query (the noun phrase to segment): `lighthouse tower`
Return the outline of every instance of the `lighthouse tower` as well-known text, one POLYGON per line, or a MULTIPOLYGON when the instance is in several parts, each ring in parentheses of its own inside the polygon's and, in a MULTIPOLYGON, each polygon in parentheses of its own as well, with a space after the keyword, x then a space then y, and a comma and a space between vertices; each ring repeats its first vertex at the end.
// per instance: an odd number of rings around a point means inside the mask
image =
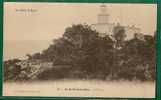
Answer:
POLYGON ((114 23, 110 23, 109 20, 109 15, 108 11, 107 6, 103 4, 103 5, 100 6, 100 10, 97 16, 97 22, 98 23, 94 24, 91 25, 92 29, 93 29, 100 33, 99 36, 103 37, 107 35, 111 35, 113 32, 114 23))
POLYGON ((100 8, 100 12, 97 17, 98 17, 98 23, 101 24, 107 24, 109 20, 109 15, 107 10, 107 6, 105 5, 101 5, 100 8))

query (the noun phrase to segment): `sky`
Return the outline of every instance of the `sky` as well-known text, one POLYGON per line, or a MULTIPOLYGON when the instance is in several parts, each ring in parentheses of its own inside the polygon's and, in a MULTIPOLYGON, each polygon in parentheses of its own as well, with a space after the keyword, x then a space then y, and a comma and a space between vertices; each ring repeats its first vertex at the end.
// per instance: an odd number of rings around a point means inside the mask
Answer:
MULTIPOLYGON (((100 9, 99 10, 101 3, 46 3, 19 3, 9 2, 11 3, 6 2, 4 5, 4 59, 19 58, 25 58, 26 53, 27 54, 32 54, 36 52, 40 52, 48 47, 51 42, 52 44, 52 40, 62 36, 65 30, 65 28, 70 26, 73 24, 87 23, 89 25, 97 23, 97 14, 99 13, 100 9)), ((141 28, 141 32, 145 34, 149 34, 153 35, 156 30, 157 5, 153 4, 115 4, 103 3, 108 6, 107 7, 108 12, 110 16, 109 19, 109 23, 120 23, 123 25, 134 25, 137 27, 141 28)))
MULTIPOLYGON (((49 40, 62 36, 63 32, 64 32, 65 28, 70 26, 73 24, 86 23, 90 25, 91 24, 97 23, 97 15, 100 11, 99 6, 100 8, 101 3, 91 3, 93 4, 85 3, 53 3, 5 3, 4 10, 4 39, 7 40, 49 40), (31 12, 26 10, 31 9, 36 11, 31 12), (19 11, 22 10, 22 9, 27 11, 19 11)), ((119 22, 124 25, 134 25, 137 27, 141 28, 143 33, 148 34, 153 34, 156 29, 156 5, 152 4, 108 4, 107 2, 107 7, 109 15, 110 15, 109 19, 111 23, 115 23, 119 22)))

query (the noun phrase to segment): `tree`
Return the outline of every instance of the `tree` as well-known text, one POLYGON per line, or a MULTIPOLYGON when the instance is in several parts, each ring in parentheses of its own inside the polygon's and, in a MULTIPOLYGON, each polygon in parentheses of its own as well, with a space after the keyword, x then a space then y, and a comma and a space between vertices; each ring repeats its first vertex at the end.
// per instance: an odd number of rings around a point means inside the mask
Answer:
POLYGON ((139 39, 135 37, 132 40, 126 41, 125 45, 123 49, 124 54, 125 54, 122 59, 124 59, 123 67, 121 69, 119 73, 119 76, 123 77, 123 78, 131 80, 135 78, 139 80, 153 80, 155 76, 155 49, 154 45, 155 45, 154 41, 154 37, 145 35, 144 37, 145 39, 144 41, 139 39))
POLYGON ((67 27, 62 37, 53 40, 53 43, 46 49, 41 52, 43 53, 36 53, 32 55, 27 54, 28 59, 24 61, 26 66, 24 69, 23 62, 23 61, 17 59, 5 61, 4 63, 5 69, 5 80, 32 79, 32 63, 37 60, 44 64, 39 64, 38 66, 43 65, 43 71, 41 68, 37 69, 38 74, 34 74, 38 79, 43 80, 50 79, 73 78, 97 79, 101 79, 105 80, 106 78, 118 80, 121 79, 134 80, 132 79, 144 80, 154 80, 155 78, 155 37, 148 35, 144 35, 144 39, 140 39, 136 37, 130 40, 125 40, 126 35, 124 27, 119 25, 115 26, 113 31, 115 35, 111 36, 99 37, 98 35, 99 33, 94 30, 92 30, 90 26, 86 25, 79 24, 77 25, 72 25, 71 27, 67 27), (49 65, 44 63, 44 62, 50 63, 51 67, 48 68, 44 67, 49 65), (23 64, 19 64, 19 62, 23 63, 23 64))
POLYGON ((26 55, 29 61, 30 60, 32 59, 32 55, 28 54, 26 54, 26 55))
POLYGON ((123 26, 120 26, 118 23, 118 25, 114 27, 113 31, 114 37, 116 40, 116 48, 119 48, 117 49, 122 48, 123 44, 124 46, 124 41, 126 37, 125 30, 123 26))
POLYGON ((46 58, 50 58, 53 62, 53 66, 62 65, 68 65, 72 66, 71 70, 74 72, 79 72, 79 76, 80 76, 80 72, 83 74, 81 75, 89 78, 100 77, 101 77, 105 78, 108 73, 109 75, 109 69, 112 65, 111 64, 111 54, 113 51, 113 45, 114 43, 112 39, 108 36, 107 36, 103 38, 98 36, 99 33, 91 29, 91 27, 87 25, 77 24, 79 25, 73 25, 70 27, 66 28, 65 33, 64 31, 63 37, 60 38, 55 40, 53 44, 49 46, 49 48, 43 51, 42 55, 46 58))
POLYGON ((41 53, 36 53, 32 55, 31 58, 34 59, 42 59, 42 57, 41 53))
POLYGON ((11 59, 13 60, 8 60, 4 62, 4 81, 13 81, 18 80, 18 76, 21 70, 21 66, 16 63, 18 63, 22 61, 18 59, 11 59))

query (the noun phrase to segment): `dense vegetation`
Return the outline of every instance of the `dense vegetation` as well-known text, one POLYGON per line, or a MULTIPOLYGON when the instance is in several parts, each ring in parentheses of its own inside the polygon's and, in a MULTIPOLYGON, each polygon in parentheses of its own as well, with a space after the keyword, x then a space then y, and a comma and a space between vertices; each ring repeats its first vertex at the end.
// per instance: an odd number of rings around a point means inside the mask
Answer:
MULTIPOLYGON (((40 61, 40 63, 47 62, 52 62, 52 67, 36 72, 39 74, 35 74, 36 78, 31 78, 34 76, 29 74, 33 72, 29 70, 34 66, 28 64, 28 67, 24 69, 22 65, 16 63, 22 61, 17 59, 9 60, 4 62, 4 71, 5 81, 18 80, 29 80, 34 79, 39 80, 58 79, 62 79, 66 78, 71 79, 90 79, 113 80, 119 80, 123 79, 128 80, 139 80, 143 81, 148 80, 155 80, 155 37, 148 35, 144 35, 144 39, 139 39, 136 33, 134 38, 130 40, 125 40, 126 36, 125 32, 124 27, 120 26, 116 26, 113 31, 113 36, 108 35, 104 37, 100 37, 98 32, 92 29, 87 25, 77 24, 79 25, 73 25, 67 28, 66 29, 62 37, 57 39, 53 40, 53 44, 51 45, 45 50, 40 53, 36 53, 32 55, 27 55, 28 57, 27 61, 32 62, 36 61, 40 61), (24 74, 22 76, 22 70, 24 74)), ((47 66, 42 66, 45 67, 47 66)), ((36 69, 39 70, 41 69, 36 69)))

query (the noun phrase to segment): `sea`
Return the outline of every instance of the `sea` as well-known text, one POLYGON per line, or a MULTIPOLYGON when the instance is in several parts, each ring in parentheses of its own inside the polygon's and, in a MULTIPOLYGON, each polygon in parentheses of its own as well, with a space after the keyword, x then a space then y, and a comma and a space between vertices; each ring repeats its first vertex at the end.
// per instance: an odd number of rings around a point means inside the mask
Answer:
POLYGON ((32 54, 40 52, 40 53, 44 50, 48 48, 51 43, 52 45, 52 41, 50 40, 6 40, 5 42, 4 40, 3 47, 3 59, 6 60, 17 58, 20 59, 25 59, 27 58, 26 54, 32 54))

